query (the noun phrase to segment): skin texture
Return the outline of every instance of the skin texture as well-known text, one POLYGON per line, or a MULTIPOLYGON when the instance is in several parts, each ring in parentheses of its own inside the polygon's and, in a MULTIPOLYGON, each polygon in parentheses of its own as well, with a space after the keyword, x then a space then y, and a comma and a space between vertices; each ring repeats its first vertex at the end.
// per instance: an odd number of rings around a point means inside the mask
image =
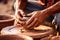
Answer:
MULTIPOLYGON (((21 6, 21 3, 20 3, 20 7, 22 7, 22 9, 20 8, 20 11, 18 12, 18 14, 16 18, 17 18, 17 20, 20 20, 18 21, 20 24, 23 24, 26 29, 32 29, 34 27, 38 26, 38 25, 40 25, 42 22, 51 15, 55 13, 60 11, 60 1, 57 2, 57 3, 54 4, 55 4, 41 11, 35 11, 30 14, 25 14, 24 10, 23 10, 26 5, 21 6), (30 18, 25 22, 24 20, 25 20, 23 17, 25 17, 25 16, 30 16, 30 18), (21 14, 19 15, 19 14, 21 14), (25 15, 23 16, 23 15, 25 15), (38 19, 40 19, 38 20, 38 19), (24 7, 23 7, 24 6, 24 7), (34 13, 34 14, 33 14, 34 13), (20 22, 19 21, 20 21, 20 22), (24 23, 24 24, 23 23, 24 23)), ((19 2, 21 2, 20 0, 19 2)), ((24 3, 25 4, 25 3, 24 3)))
MULTIPOLYGON (((24 12, 24 9, 26 6, 28 2, 27 2, 27 0, 24 0, 24 1, 21 0, 18 0, 19 2, 18 2, 18 5, 19 5, 19 10, 16 16, 16 21, 23 25, 25 23, 25 19, 23 17, 28 16, 28 17, 31 17, 33 15, 33 13, 29 13, 29 14, 27 14, 24 12), (24 3, 23 2, 24 2, 24 3)), ((38 0, 38 2, 40 5, 44 5, 44 3, 41 0, 40 1, 38 0)), ((15 5, 15 4, 14 4, 15 5)), ((15 7, 15 6, 14 6, 15 7)))
POLYGON ((27 28, 28 28, 32 27, 30 28, 38 26, 39 24, 43 22, 46 18, 55 13, 60 11, 60 1, 50 7, 47 8, 47 9, 40 11, 35 12, 35 14, 33 14, 33 16, 26 22, 27 28), (39 20, 38 21, 38 19, 39 19, 39 20))

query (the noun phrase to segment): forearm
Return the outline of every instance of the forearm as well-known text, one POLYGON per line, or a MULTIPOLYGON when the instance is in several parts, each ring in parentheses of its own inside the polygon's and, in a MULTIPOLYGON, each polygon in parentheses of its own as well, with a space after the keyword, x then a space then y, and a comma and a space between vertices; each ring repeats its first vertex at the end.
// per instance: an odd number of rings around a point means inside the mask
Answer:
POLYGON ((51 15, 57 13, 55 12, 60 12, 60 1, 50 7, 45 9, 39 12, 42 12, 42 20, 46 19, 47 18, 51 15))
POLYGON ((55 14, 55 13, 60 11, 60 1, 55 4, 49 7, 44 10, 41 11, 45 14, 46 14, 50 15, 55 14))

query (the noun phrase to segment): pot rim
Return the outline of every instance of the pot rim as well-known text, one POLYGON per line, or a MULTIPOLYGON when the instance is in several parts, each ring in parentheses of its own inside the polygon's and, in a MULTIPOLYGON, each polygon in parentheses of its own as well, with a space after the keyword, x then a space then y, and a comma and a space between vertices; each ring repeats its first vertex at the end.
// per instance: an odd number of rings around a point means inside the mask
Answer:
POLYGON ((26 40, 33 40, 33 38, 29 36, 20 34, 21 35, 15 34, 11 34, 13 35, 9 34, 11 35, 6 34, 8 35, 0 35, 1 36, 17 36, 22 38, 26 40))
POLYGON ((4 16, 11 17, 11 19, 5 20, 0 20, 0 22, 6 22, 14 20, 14 15, 13 15, 1 14, 0 16, 4 16))
POLYGON ((17 30, 15 25, 12 26, 3 28, 1 31, 1 35, 4 35, 9 34, 7 35, 16 34, 21 34, 29 36, 35 38, 41 38, 46 36, 49 35, 53 34, 54 30, 52 29, 49 31, 41 33, 38 32, 37 34, 32 32, 30 33, 21 33, 21 32, 17 30), (16 30, 14 32, 10 29, 16 30), (17 31, 17 32, 16 33, 16 31, 17 31))
POLYGON ((19 36, 21 37, 21 35, 24 39, 25 37, 25 40, 33 40, 32 37, 25 35, 20 34, 19 36))

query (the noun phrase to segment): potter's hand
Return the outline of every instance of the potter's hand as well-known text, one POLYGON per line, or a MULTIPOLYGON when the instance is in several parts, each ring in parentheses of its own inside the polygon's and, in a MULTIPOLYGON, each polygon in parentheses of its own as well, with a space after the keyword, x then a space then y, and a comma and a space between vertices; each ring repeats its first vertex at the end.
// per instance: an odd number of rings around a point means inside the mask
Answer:
POLYGON ((31 13, 27 14, 27 17, 31 17, 33 14, 34 13, 31 13))
POLYGON ((39 25, 40 24, 47 18, 53 14, 57 13, 55 12, 60 12, 60 1, 51 6, 41 11, 36 11, 32 13, 34 13, 30 19, 26 22, 26 26, 28 26, 24 28, 30 28, 30 29, 39 25))
POLYGON ((43 21, 43 18, 44 14, 43 16, 42 11, 39 12, 37 11, 31 13, 33 13, 33 14, 30 19, 28 19, 27 23, 26 21, 26 26, 28 27, 25 27, 30 29, 37 26, 38 25, 43 21))
POLYGON ((24 21, 26 20, 22 17, 26 16, 25 12, 23 10, 19 10, 17 16, 16 14, 16 19, 18 23, 22 24, 26 23, 24 21))

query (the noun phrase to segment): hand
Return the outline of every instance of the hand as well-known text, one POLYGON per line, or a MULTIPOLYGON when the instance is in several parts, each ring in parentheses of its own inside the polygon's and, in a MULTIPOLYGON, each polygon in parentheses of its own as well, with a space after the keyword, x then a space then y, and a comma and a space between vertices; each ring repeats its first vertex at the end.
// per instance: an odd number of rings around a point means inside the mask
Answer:
POLYGON ((39 12, 37 11, 31 13, 33 13, 33 14, 29 20, 28 18, 28 22, 27 20, 26 24, 27 27, 24 28, 30 29, 37 26, 38 25, 43 21, 43 18, 44 14, 43 16, 42 11, 39 12))
POLYGON ((40 24, 47 18, 53 14, 60 11, 60 6, 59 8, 60 4, 60 1, 50 7, 47 8, 41 11, 36 11, 31 13, 34 13, 30 19, 26 22, 26 27, 24 28, 30 29, 39 25, 40 24), (55 10, 55 8, 56 8, 56 9, 55 10))
POLYGON ((31 17, 33 14, 34 13, 31 13, 27 14, 27 17, 31 17))
POLYGON ((26 19, 22 18, 27 15, 25 13, 23 10, 18 10, 18 14, 16 16, 16 21, 21 24, 24 24, 26 19))

